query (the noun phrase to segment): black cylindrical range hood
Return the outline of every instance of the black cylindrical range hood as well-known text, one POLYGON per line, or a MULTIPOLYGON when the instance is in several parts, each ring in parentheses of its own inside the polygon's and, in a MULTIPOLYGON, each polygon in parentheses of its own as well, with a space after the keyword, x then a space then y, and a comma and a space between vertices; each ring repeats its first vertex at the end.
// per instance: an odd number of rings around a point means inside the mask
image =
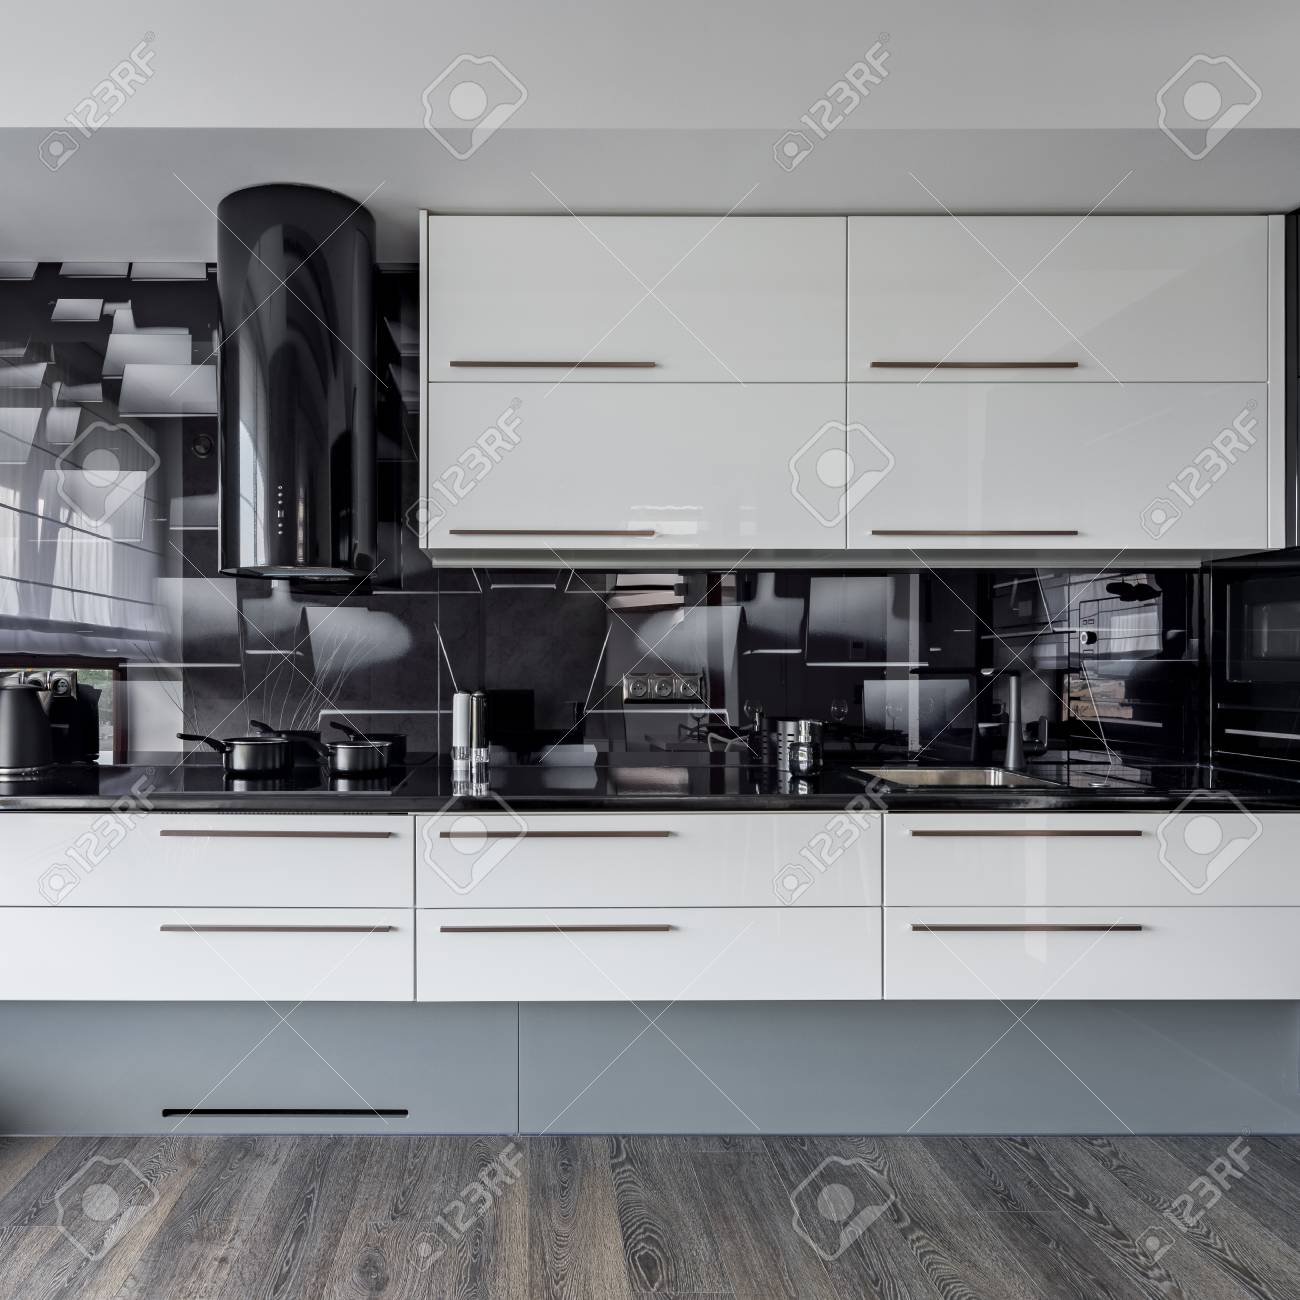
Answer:
POLYGON ((376 461, 373 293, 375 224, 369 211, 344 195, 308 186, 276 184, 248 188, 229 195, 219 205, 217 280, 220 312, 220 569, 227 574, 328 579, 361 578, 376 566, 376 461))

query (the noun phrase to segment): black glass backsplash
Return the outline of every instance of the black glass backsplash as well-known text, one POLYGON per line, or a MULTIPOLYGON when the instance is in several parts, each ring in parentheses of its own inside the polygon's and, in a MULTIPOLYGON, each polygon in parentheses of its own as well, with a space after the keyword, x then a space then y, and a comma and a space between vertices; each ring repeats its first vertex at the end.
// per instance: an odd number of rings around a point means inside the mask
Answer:
MULTIPOLYGON (((1009 669, 1021 674, 1024 717, 1053 752, 1093 760, 1195 761, 1208 737, 1201 641, 1203 576, 1200 571, 933 570, 920 561, 914 571, 687 571, 665 574, 433 567, 406 521, 418 495, 418 287, 414 270, 385 270, 378 285, 380 569, 363 589, 220 577, 216 562, 215 280, 210 268, 190 268, 191 280, 142 279, 134 266, 1 267, 0 332, 0 667, 53 659, 119 666, 125 681, 117 704, 133 753, 179 748, 177 730, 242 735, 251 720, 312 728, 337 717, 374 730, 406 732, 415 750, 446 748, 450 694, 458 687, 490 690, 494 738, 522 751, 561 741, 607 741, 635 748, 723 748, 759 714, 831 719, 873 752, 948 760, 997 757, 1009 669), (107 500, 97 465, 132 469, 131 489, 107 500)), ((1265 661, 1281 663, 1294 643, 1274 625, 1263 639, 1265 661)), ((1261 657, 1243 667, 1257 708, 1261 657)))

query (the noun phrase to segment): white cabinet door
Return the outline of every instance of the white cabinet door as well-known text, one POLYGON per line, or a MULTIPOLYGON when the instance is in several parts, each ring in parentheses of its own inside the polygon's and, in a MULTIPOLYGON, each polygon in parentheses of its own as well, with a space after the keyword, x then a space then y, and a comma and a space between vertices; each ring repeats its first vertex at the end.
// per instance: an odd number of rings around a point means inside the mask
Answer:
POLYGON ((1177 384, 1085 385, 978 383, 908 386, 874 383, 849 385, 850 430, 862 426, 884 448, 892 467, 859 487, 850 479, 849 548, 973 549, 1196 550, 1265 548, 1269 543, 1269 457, 1266 384, 1177 384))
POLYGON ((677 906, 688 907, 855 906, 880 904, 881 814, 852 808, 840 812, 487 814, 462 810, 420 819, 416 893, 419 907, 472 908, 677 906))
POLYGON ((414 948, 411 910, 261 909, 86 908, 66 905, 57 907, 0 908, 0 1000, 411 1001, 413 996, 414 948))
POLYGON ((687 217, 447 216, 427 219, 427 377, 434 381, 544 377, 550 381, 843 381, 846 219, 839 217, 687 217))
POLYGON ((1300 948, 1294 943, 1300 908, 1177 907, 1173 908, 887 908, 885 912, 885 996, 890 999, 1046 999, 1051 1000, 1300 999, 1300 948))
POLYGON ((424 545, 437 550, 656 550, 841 549, 845 541, 839 488, 816 479, 817 460, 828 449, 844 447, 842 384, 657 384, 430 384, 428 388, 424 545))
POLYGON ((1269 263, 1268 218, 1262 216, 1004 217, 859 217, 850 219, 849 379, 929 383, 985 377, 1030 381, 1262 381, 1268 378, 1269 263))
POLYGON ((1185 808, 1164 813, 891 813, 885 816, 886 903, 913 907, 1076 906, 1138 907, 1181 906, 1300 906, 1300 874, 1295 871, 1295 845, 1300 834, 1300 815, 1218 807, 1192 800, 1185 808))
POLYGON ((410 817, 316 815, 168 813, 125 809, 94 813, 22 813, 5 818, 7 868, 0 876, 0 905, 21 906, 50 903, 79 907, 165 906, 170 907, 411 907, 414 825, 410 817))
POLYGON ((424 910, 417 912, 417 1001, 699 1001, 879 999, 881 985, 880 908, 771 908, 575 909, 452 911, 424 910))

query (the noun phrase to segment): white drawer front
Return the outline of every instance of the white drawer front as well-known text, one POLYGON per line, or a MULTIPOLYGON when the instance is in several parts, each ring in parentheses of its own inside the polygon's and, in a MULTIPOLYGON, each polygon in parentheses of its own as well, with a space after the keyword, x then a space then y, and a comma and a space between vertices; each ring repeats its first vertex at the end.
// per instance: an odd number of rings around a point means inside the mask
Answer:
POLYGON ((847 810, 843 813, 535 814, 524 815, 459 813, 420 819, 417 878, 418 907, 734 907, 879 905, 881 898, 881 815, 847 810))
POLYGON ((1300 923, 1300 908, 910 908, 885 908, 885 996, 890 999, 1048 999, 1053 1000, 1300 999, 1300 949, 1294 940, 1300 923))
POLYGON ((211 815, 125 812, 5 815, 3 825, 7 848, 6 870, 0 876, 0 905, 25 906, 53 901, 68 906, 237 906, 410 907, 413 900, 414 827, 409 817, 251 814, 211 815))
POLYGON ((1202 811, 1194 802, 1180 813, 993 813, 889 814, 885 816, 885 899, 890 906, 1263 906, 1300 905, 1300 874, 1294 868, 1294 843, 1300 831, 1300 814, 1202 811))
POLYGON ((1080 385, 981 383, 909 386, 855 383, 849 386, 849 419, 868 429, 892 457, 892 467, 870 491, 850 493, 849 548, 1040 549, 1200 549, 1264 547, 1269 543, 1268 389, 1266 384, 1180 384, 1080 385))
POLYGON ((0 909, 0 999, 13 1000, 411 1001, 413 994, 413 913, 409 910, 252 909, 86 908, 68 906, 0 909))
POLYGON ((850 379, 911 383, 1000 377, 1016 381, 1112 382, 1147 381, 1265 380, 1267 376, 1269 273, 1267 217, 1093 217, 866 217, 850 219, 850 379), (945 368, 887 368, 873 362, 942 361, 945 368), (1055 363, 1060 369, 1006 368, 1017 362, 1055 363), (983 362, 997 370, 959 368, 983 362))
POLYGON ((427 365, 430 380, 543 378, 552 382, 837 381, 844 380, 845 218, 689 217, 429 217, 427 365), (566 362, 544 367, 465 365, 484 362, 566 362), (609 363, 654 362, 653 367, 611 368, 609 363))
POLYGON ((880 995, 880 908, 833 908, 673 909, 418 911, 418 1001, 651 1001, 879 999, 880 995))
POLYGON ((429 526, 423 543, 433 549, 576 551, 753 548, 843 548, 845 531, 838 490, 812 480, 818 453, 843 446, 844 388, 838 384, 642 384, 633 391, 615 384, 519 383, 428 385, 428 450, 423 469, 429 526), (801 469, 800 489, 811 510, 792 489, 792 462, 801 469))

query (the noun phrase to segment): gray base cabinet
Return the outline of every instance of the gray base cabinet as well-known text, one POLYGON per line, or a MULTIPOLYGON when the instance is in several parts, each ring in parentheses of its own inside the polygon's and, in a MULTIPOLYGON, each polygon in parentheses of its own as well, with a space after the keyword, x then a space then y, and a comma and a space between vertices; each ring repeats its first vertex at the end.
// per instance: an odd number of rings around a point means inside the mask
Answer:
POLYGON ((1013 1028, 1030 1004, 933 1002, 837 1003, 677 1004, 651 1029, 664 1004, 523 1004, 520 1009, 520 1123, 523 1132, 808 1133, 927 1134, 1300 1132, 1300 1013, 1292 1002, 1043 1003, 1013 1028))
POLYGON ((4 1133, 94 1134, 182 1132, 531 1133, 881 1133, 1300 1132, 1300 1013, 1294 1003, 1042 1003, 1020 1025, 997 1003, 678 1003, 650 1028, 665 1004, 545 1004, 306 1004, 276 1027, 291 1005, 15 1003, 0 1007, 0 1131, 4 1133), (323 1115, 162 1116, 188 1107, 231 1111, 318 1110, 323 1115), (406 1116, 348 1115, 368 1108, 406 1110, 406 1116))
POLYGON ((182 1132, 509 1133, 517 1124, 516 1010, 513 1004, 437 1006, 402 1004, 293 1004, 9 1003, 0 1008, 0 1133, 95 1134, 182 1132), (247 1115, 163 1115, 163 1110, 262 1111, 247 1115), (297 1116, 265 1112, 291 1110, 320 1111, 324 1114, 297 1116), (407 1110, 407 1115, 375 1116, 370 1110, 407 1110))

